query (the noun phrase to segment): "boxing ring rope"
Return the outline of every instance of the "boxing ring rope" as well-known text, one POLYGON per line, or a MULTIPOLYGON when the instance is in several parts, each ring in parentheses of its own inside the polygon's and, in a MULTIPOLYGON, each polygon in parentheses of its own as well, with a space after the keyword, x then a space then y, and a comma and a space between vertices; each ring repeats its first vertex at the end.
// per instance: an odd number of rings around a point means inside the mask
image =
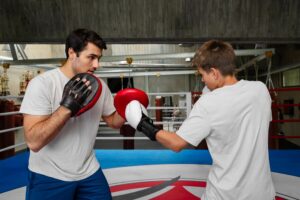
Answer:
POLYGON ((300 139, 300 136, 287 136, 273 135, 274 136, 269 136, 273 139, 284 139, 288 138, 295 139, 300 139))
POLYGON ((6 116, 10 115, 23 114, 18 111, 13 111, 15 112, 10 112, 0 113, 0 116, 6 116))
MULTIPOLYGON (((294 100, 297 95, 294 92, 298 93, 300 91, 300 87, 292 87, 276 88, 272 87, 271 89, 269 86, 269 91, 271 95, 272 99, 272 113, 273 119, 270 124, 269 133, 269 145, 273 146, 275 149, 279 149, 284 148, 285 144, 281 142, 282 140, 294 143, 290 140, 298 140, 300 139, 300 135, 295 135, 295 134, 290 132, 290 131, 295 129, 290 129, 290 127, 294 127, 295 125, 284 126, 283 123, 299 123, 300 119, 295 118, 291 118, 294 114, 289 117, 288 119, 284 119, 283 115, 284 114, 280 112, 281 108, 285 110, 290 108, 291 107, 299 107, 300 109, 300 103, 288 102, 287 103, 287 104, 278 103, 278 100, 283 100, 282 96, 278 95, 284 92, 291 92, 288 94, 292 94, 294 100), (288 134, 290 135, 285 135, 286 129, 288 134), (280 113, 282 114, 277 114, 280 113)), ((287 113, 283 113, 287 115, 289 114, 287 113)))
POLYGON ((96 137, 96 140, 151 140, 147 137, 96 137))
POLYGON ((12 128, 1 130, 0 129, 0 134, 2 133, 11 132, 9 131, 14 131, 18 130, 23 129, 23 126, 19 126, 19 127, 12 128))
POLYGON ((180 109, 187 109, 187 107, 176 107, 172 106, 174 107, 148 107, 147 110, 155 110, 170 109, 175 109, 173 108, 180 109))
POLYGON ((2 98, 9 99, 21 99, 25 96, 22 95, 18 96, 10 95, 6 95, 8 96, 0 96, 0 99, 4 99, 2 98))
POLYGON ((269 89, 270 92, 277 92, 292 91, 300 91, 300 87, 288 87, 290 88, 287 87, 285 88, 277 88, 269 89))
POLYGON ((300 106, 300 104, 273 104, 272 107, 287 107, 300 106))
POLYGON ((6 151, 14 148, 17 147, 25 145, 27 146, 28 145, 24 142, 20 143, 18 143, 18 144, 6 147, 2 149, 0 149, 0 152, 6 151))
MULTIPOLYGON (((149 138, 147 137, 110 137, 104 136, 106 137, 96 137, 96 140, 149 140, 149 138)), ((14 147, 24 146, 22 145, 27 146, 25 142, 22 142, 20 143, 6 147, 2 149, 0 149, 0 153, 1 152, 8 150, 16 148, 14 147)), ((154 124, 158 125, 169 124, 175 125, 179 125, 183 123, 183 121, 171 122, 172 121, 168 122, 169 121, 165 122, 155 122, 154 124)), ((17 130, 19 130, 23 129, 23 126, 19 126, 21 127, 9 128, 11 129, 0 130, 0 134, 2 133, 9 132, 17 130)), ((116 132, 111 131, 113 132, 107 132, 110 133, 117 133, 119 136, 119 132, 115 131, 116 132)), ((101 124, 105 124, 103 121, 101 124)), ((127 124, 129 123, 124 123, 127 124)))
POLYGON ((289 119, 285 120, 272 120, 271 122, 275 123, 279 123, 290 122, 300 122, 300 119, 289 119))
MULTIPOLYGON (((187 116, 190 111, 192 107, 192 93, 188 92, 176 92, 172 93, 166 92, 164 93, 148 93, 149 96, 160 96, 181 95, 185 95, 186 101, 186 106, 150 106, 146 109, 150 111, 157 110, 175 110, 173 109, 181 110, 185 110, 187 116)), ((163 118, 167 121, 155 121, 155 118, 153 117, 155 125, 168 125, 167 130, 171 126, 176 125, 180 126, 185 118, 185 117, 176 117, 177 121, 174 121, 174 117, 165 117, 163 118), (180 119, 180 121, 177 120, 180 119)), ((107 136, 97 136, 95 140, 149 140, 149 137, 123 137, 113 136, 115 137, 107 136)), ((268 90, 271 92, 300 91, 300 87, 294 87, 292 88, 275 88, 268 90)), ((268 136, 272 139, 300 139, 300 136, 293 136, 273 135, 268 136)), ((275 119, 270 122, 275 123, 296 123, 300 122, 300 119, 291 119, 279 120, 275 119)), ((295 107, 300 106, 300 104, 276 104, 272 103, 272 108, 278 108, 295 107)), ((21 146, 26 146, 26 144, 23 140, 23 142, 0 149, 0 153, 1 152, 15 148, 21 146)), ((16 131, 23 129, 23 125, 18 127, 11 128, 0 130, 0 134, 9 132, 16 131)), ((14 111, 12 112, 8 112, 0 113, 0 116, 5 116, 21 114, 19 111, 14 111)), ((114 134, 119 135, 118 131, 101 130, 101 134, 114 134)), ((106 122, 99 122, 99 130, 101 126, 107 127, 106 122)), ((22 97, 16 96, 7 96, 10 98, 20 98, 22 97)), ((128 124, 127 122, 124 124, 128 124)), ((201 92, 198 93, 201 94, 201 92)))

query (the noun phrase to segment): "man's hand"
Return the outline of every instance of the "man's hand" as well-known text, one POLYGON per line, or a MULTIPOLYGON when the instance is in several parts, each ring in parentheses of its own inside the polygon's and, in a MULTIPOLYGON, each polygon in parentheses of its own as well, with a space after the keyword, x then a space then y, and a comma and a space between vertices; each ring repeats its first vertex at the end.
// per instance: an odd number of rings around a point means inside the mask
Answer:
POLYGON ((147 112, 144 106, 137 101, 138 100, 134 100, 130 102, 126 107, 125 113, 126 119, 131 126, 141 132, 142 132, 153 141, 155 141, 157 132, 162 129, 157 128, 153 123, 153 120, 151 119, 147 116, 147 112))
POLYGON ((61 105, 67 108, 72 112, 71 116, 78 116, 93 107, 98 100, 100 96, 102 91, 102 87, 101 83, 99 79, 93 75, 88 73, 83 73, 75 75, 67 84, 66 84, 63 92, 63 96, 61 101, 60 104, 61 105))
POLYGON ((147 94, 143 91, 138 89, 132 88, 127 88, 122 90, 117 93, 114 99, 114 105, 119 115, 123 117, 125 120, 125 111, 126 107, 131 101, 136 100, 146 108, 148 106, 149 102, 149 100, 147 94))
POLYGON ((129 88, 122 90, 117 93, 114 99, 114 104, 118 113, 125 119, 126 119, 131 126, 137 130, 142 132, 152 140, 156 140, 155 136, 156 134, 160 129, 159 129, 154 125, 152 120, 147 116, 147 112, 146 108, 149 104, 149 100, 147 94, 143 91, 138 89, 132 88, 129 88))

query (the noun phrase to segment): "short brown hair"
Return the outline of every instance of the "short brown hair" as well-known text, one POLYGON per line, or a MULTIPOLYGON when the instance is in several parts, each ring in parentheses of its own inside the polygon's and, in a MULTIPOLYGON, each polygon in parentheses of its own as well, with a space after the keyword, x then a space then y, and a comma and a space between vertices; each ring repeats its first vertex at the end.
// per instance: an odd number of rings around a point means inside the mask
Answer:
POLYGON ((68 52, 69 48, 71 48, 75 51, 77 56, 78 56, 81 51, 87 46, 89 42, 92 43, 101 49, 107 49, 105 41, 95 32, 91 30, 80 28, 71 32, 66 39, 65 52, 68 59, 68 52))
POLYGON ((235 56, 234 50, 230 44, 226 42, 215 40, 211 40, 209 41, 204 43, 196 52, 192 61, 193 66, 200 67, 204 70, 208 72, 212 67, 218 69, 221 73, 221 74, 225 76, 228 75, 234 75, 235 73, 235 67, 236 69, 235 61, 236 57, 235 56))

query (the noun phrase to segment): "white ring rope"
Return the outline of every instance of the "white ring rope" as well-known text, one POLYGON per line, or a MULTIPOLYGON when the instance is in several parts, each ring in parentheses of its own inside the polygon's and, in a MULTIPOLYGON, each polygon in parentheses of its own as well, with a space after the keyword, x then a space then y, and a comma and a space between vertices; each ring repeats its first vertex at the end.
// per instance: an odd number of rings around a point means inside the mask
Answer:
POLYGON ((18 111, 14 111, 12 112, 8 112, 0 113, 0 116, 6 116, 10 115, 23 114, 18 111))
POLYGON ((96 137, 96 140, 149 140, 149 138, 147 137, 96 137))
POLYGON ((0 129, 0 134, 7 132, 18 130, 22 129, 23 127, 24 126, 20 126, 18 127, 12 128, 1 130, 0 129))
POLYGON ((0 153, 1 152, 12 149, 16 147, 26 145, 26 146, 28 145, 24 142, 20 143, 18 143, 18 144, 6 147, 2 149, 0 149, 0 153))

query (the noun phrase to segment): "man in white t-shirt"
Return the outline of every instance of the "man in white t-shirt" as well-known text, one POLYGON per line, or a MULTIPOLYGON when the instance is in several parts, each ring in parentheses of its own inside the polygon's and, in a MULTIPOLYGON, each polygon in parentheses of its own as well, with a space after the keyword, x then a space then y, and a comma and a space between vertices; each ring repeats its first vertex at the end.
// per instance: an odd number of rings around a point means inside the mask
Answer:
POLYGON ((141 109, 132 109, 135 108, 141 108, 141 105, 136 106, 135 102, 129 103, 126 108, 126 120, 136 129, 144 133, 152 140, 156 140, 165 146, 177 152, 183 149, 189 144, 196 146, 204 139, 206 140, 213 162, 208 176, 206 189, 201 198, 203 200, 269 200, 274 199, 275 193, 270 170, 268 151, 268 133, 269 123, 271 119, 271 99, 267 88, 263 83, 256 81, 248 81, 242 80, 238 81, 235 75, 235 55, 232 46, 228 43, 220 41, 212 40, 205 43, 197 50, 192 62, 197 67, 199 72, 202 76, 202 80, 206 85, 208 90, 205 93, 195 104, 190 114, 176 133, 160 130, 154 126, 152 121, 145 114, 141 113, 141 109))
MULTIPOLYGON (((93 31, 85 29, 77 29, 70 33, 66 41, 66 48, 65 48, 67 59, 63 66, 46 72, 38 76, 31 80, 26 91, 20 110, 24 115, 24 132, 27 144, 30 150, 29 167, 29 180, 26 193, 26 199, 53 199, 57 200, 62 199, 112 199, 107 181, 95 156, 93 149, 99 125, 100 119, 103 119, 111 128, 120 128, 125 120, 118 115, 114 108, 112 95, 106 84, 102 80, 98 81, 101 88, 102 86, 100 97, 94 101, 94 105, 79 116, 74 115, 73 107, 68 105, 73 103, 71 99, 63 100, 63 93, 65 94, 65 86, 73 76, 83 73, 87 73, 92 74, 99 66, 99 60, 102 55, 102 50, 106 48, 106 44, 98 34, 93 31)), ((73 97, 81 96, 80 92, 73 97)), ((88 87, 88 81, 85 81, 86 87, 88 87)), ((79 88, 75 93, 81 90, 79 88)))

